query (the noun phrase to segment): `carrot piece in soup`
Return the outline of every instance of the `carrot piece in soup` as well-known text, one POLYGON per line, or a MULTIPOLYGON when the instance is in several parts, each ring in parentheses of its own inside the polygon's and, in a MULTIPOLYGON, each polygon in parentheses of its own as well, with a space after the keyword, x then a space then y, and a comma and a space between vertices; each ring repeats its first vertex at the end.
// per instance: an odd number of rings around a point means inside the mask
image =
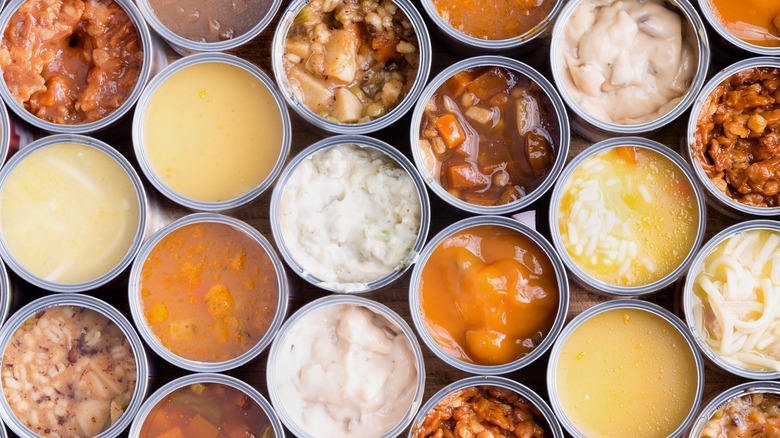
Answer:
POLYGON ((505 90, 510 88, 509 79, 504 69, 498 67, 494 67, 486 70, 472 81, 468 86, 468 90, 475 94, 480 100, 488 100, 505 90))
POLYGON ((189 421, 187 428, 187 434, 188 438, 216 438, 220 432, 219 428, 200 415, 197 415, 189 421))
POLYGON ((462 163, 451 166, 447 169, 450 185, 455 188, 476 188, 488 186, 488 181, 487 177, 479 172, 470 163, 462 163))
POLYGON ((381 63, 385 63, 395 58, 399 55, 396 48, 400 41, 398 38, 374 37, 371 43, 372 48, 374 51, 374 57, 377 62, 381 63))
POLYGON ((622 146, 615 148, 615 150, 619 157, 631 163, 638 163, 639 159, 638 154, 636 148, 629 146, 622 146))
POLYGON ((473 72, 469 70, 465 70, 457 73, 448 79, 445 84, 452 97, 456 97, 460 96, 469 84, 473 79, 473 72))
POLYGON ((446 144, 448 149, 451 149, 460 145, 467 139, 464 131, 456 117, 452 114, 448 113, 443 115, 436 120, 435 125, 436 129, 446 144))
POLYGON ((159 435, 157 435, 157 438, 185 438, 183 433, 180 428, 180 427, 177 426, 159 435))

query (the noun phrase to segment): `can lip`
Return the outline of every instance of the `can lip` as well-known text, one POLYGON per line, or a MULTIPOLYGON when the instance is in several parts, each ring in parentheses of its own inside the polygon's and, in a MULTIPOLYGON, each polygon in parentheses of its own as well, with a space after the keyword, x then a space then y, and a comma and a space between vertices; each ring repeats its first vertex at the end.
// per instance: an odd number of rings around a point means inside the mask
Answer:
POLYGON ((271 49, 271 57, 273 73, 284 101, 299 116, 317 128, 336 134, 365 134, 372 133, 389 126, 398 120, 412 108, 422 92, 430 73, 432 61, 432 50, 430 38, 427 28, 420 14, 410 0, 392 0, 408 17, 416 33, 420 60, 416 77, 407 95, 392 109, 382 117, 362 123, 344 123, 332 121, 318 115, 297 99, 287 80, 287 76, 283 64, 284 46, 288 32, 296 16, 311 0, 293 0, 281 16, 273 37, 271 49))
MULTIPOLYGON (((5 104, 0 101, 0 168, 4 165, 10 151, 11 129, 11 123, 9 114, 5 104)), ((0 0, 0 8, 2 8, 2 0, 0 0)))
POLYGON ((449 205, 468 213, 497 215, 511 213, 527 208, 541 197, 552 187, 565 165, 570 145, 570 133, 569 118, 564 104, 554 86, 540 73, 530 66, 519 61, 507 57, 495 55, 482 55, 461 60, 446 68, 429 82, 419 97, 413 111, 410 126, 410 144, 414 162, 419 172, 432 192, 449 205), (553 165, 540 185, 525 196, 511 203, 489 206, 478 205, 467 202, 453 195, 443 188, 430 173, 425 164, 425 159, 419 146, 420 136, 420 125, 426 105, 435 92, 452 76, 466 69, 482 66, 497 66, 512 70, 527 77, 541 88, 549 99, 558 119, 559 138, 555 144, 556 156, 553 165))
POLYGON ((448 37, 472 49, 485 52, 492 52, 497 53, 518 50, 541 35, 553 24, 565 1, 561 0, 556 1, 549 14, 536 25, 524 33, 518 36, 510 38, 493 40, 478 38, 467 34, 457 29, 443 19, 434 6, 431 0, 422 0, 421 3, 423 8, 430 19, 437 28, 448 37))
POLYGON ((259 68, 250 62, 233 55, 218 52, 216 53, 202 53, 186 56, 170 64, 152 79, 139 98, 136 110, 133 117, 132 132, 133 149, 142 172, 156 189, 166 197, 176 203, 192 210, 211 212, 223 211, 239 207, 253 201, 269 188, 279 174, 290 151, 292 134, 290 116, 282 99, 272 80, 259 68), (188 67, 205 63, 222 63, 240 68, 251 74, 268 88, 280 112, 282 136, 282 142, 279 155, 273 168, 263 181, 253 189, 244 194, 229 200, 214 202, 202 201, 183 196, 164 183, 150 164, 145 148, 144 135, 144 119, 149 104, 157 89, 169 78, 188 67))
POLYGON ((429 398, 426 402, 419 410, 411 424, 410 429, 408 434, 408 438, 415 438, 414 431, 415 425, 421 423, 425 418, 428 412, 435 408, 445 397, 457 391, 474 386, 496 386, 513 391, 530 402, 537 408, 538 408, 547 422, 552 434, 552 438, 563 438, 564 436, 560 423, 554 412, 541 396, 526 386, 519 382, 504 377, 496 376, 471 376, 456 381, 442 388, 429 398))
MULTIPOLYGON (((4 262, 0 258, 0 328, 4 324, 9 315, 12 304, 13 292, 11 289, 12 285, 10 276, 4 262)), ((1 424, 0 429, 2 429, 1 424)))
POLYGON ((618 309, 636 309, 651 313, 663 319, 676 328, 686 341, 690 349, 695 362, 698 376, 694 402, 686 418, 670 436, 679 437, 688 429, 697 416, 703 395, 704 387, 704 363, 698 349, 694 346, 695 342, 694 338, 684 323, 671 312, 656 304, 637 299, 621 298, 598 304, 587 309, 572 319, 563 330, 556 341, 551 351, 547 370, 546 383, 551 406, 564 429, 576 438, 586 438, 568 418, 556 391, 557 374, 557 365, 564 346, 573 332, 579 328, 584 322, 597 315, 607 311, 618 309))
POLYGON ((691 149, 696 143, 696 135, 698 119, 704 104, 715 89, 733 75, 744 70, 760 67, 767 67, 780 68, 780 58, 764 56, 745 59, 735 62, 717 73, 706 83, 697 95, 688 119, 684 149, 686 159, 690 162, 697 184, 703 188, 711 205, 717 209, 725 209, 726 214, 735 213, 740 216, 767 217, 780 215, 780 207, 760 207, 743 204, 731 198, 717 188, 703 170, 700 162, 692 153, 691 149))
MULTIPOLYGON (((140 39, 143 55, 142 62, 138 80, 124 103, 115 110, 98 120, 86 123, 76 124, 60 124, 41 119, 25 109, 12 95, 4 78, 0 76, 0 97, 11 110, 24 121, 35 127, 50 133, 75 134, 87 134, 104 130, 119 120, 129 112, 141 95, 152 74, 152 67, 154 56, 154 46, 151 34, 146 22, 132 0, 114 0, 124 10, 132 21, 140 39)), ((12 16, 26 0, 12 0, 0 11, 0 32, 4 32, 12 16)), ((4 37, 0 33, 0 40, 4 37)))
POLYGON ((97 288, 110 282, 120 275, 130 264, 141 247, 148 219, 147 195, 140 178, 128 160, 121 154, 108 144, 96 139, 82 135, 74 134, 54 134, 34 141, 16 153, 0 171, 0 191, 4 187, 5 183, 18 164, 34 152, 50 146, 67 143, 90 147, 103 153, 116 162, 127 174, 135 190, 139 209, 139 215, 138 226, 132 242, 122 260, 107 272, 93 279, 78 283, 61 283, 48 280, 33 274, 18 262, 7 246, 1 229, 0 233, 0 257, 5 261, 9 268, 26 281, 34 285, 53 292, 83 292, 97 288))
POLYGON ((780 55, 780 46, 775 47, 761 46, 746 42, 732 34, 715 15, 712 10, 709 1, 705 0, 697 0, 701 13, 706 21, 715 30, 718 35, 737 48, 757 55, 776 56, 780 55))
POLYGON ((131 315, 141 337, 154 352, 168 362, 183 369, 195 372, 218 372, 230 370, 245 364, 257 358, 271 343, 282 325, 288 308, 289 286, 282 263, 269 241, 257 230, 239 219, 215 213, 194 213, 183 217, 167 225, 155 233, 145 241, 132 265, 128 282, 128 296, 131 315), (161 240, 173 232, 185 226, 204 222, 223 224, 231 226, 251 238, 265 250, 275 270, 278 284, 278 302, 272 321, 265 333, 254 346, 242 354, 228 360, 217 362, 207 362, 187 359, 173 353, 162 344, 150 328, 143 311, 143 305, 140 299, 140 281, 142 269, 148 256, 161 240))
POLYGON ((283 424, 296 436, 306 438, 314 438, 302 430, 296 422, 289 416, 282 401, 277 393, 276 374, 277 359, 284 344, 285 339, 291 330, 306 317, 317 311, 331 306, 346 305, 364 307, 384 317, 402 331, 407 339, 416 359, 415 364, 417 368, 417 379, 415 391, 412 401, 405 414, 393 428, 378 438, 394 438, 400 435, 409 425, 420 407, 424 393, 426 376, 424 359, 422 350, 411 328, 402 317, 385 305, 361 296, 347 295, 329 295, 306 304, 293 314, 283 325, 269 351, 266 372, 266 380, 269 396, 283 424))
POLYGON ((410 267, 417 260, 419 252, 423 249, 429 230, 431 218, 431 210, 430 201, 422 179, 413 164, 405 156, 392 146, 380 140, 361 135, 336 135, 316 142, 303 150, 292 159, 282 172, 273 190, 270 205, 270 219, 272 234, 281 255, 290 268, 300 277, 313 285, 331 292, 342 293, 365 293, 375 291, 390 285, 400 278, 410 267), (282 197, 288 181, 300 164, 319 151, 342 145, 356 145, 360 147, 368 147, 379 151, 399 164, 407 173, 414 183, 420 202, 420 225, 417 237, 412 248, 401 266, 394 269, 384 276, 367 283, 342 283, 324 282, 309 272, 299 264, 287 246, 281 228, 279 213, 282 197))
POLYGON ((225 385, 241 391, 258 404, 267 416, 277 438, 285 438, 283 426, 272 406, 258 390, 244 381, 228 375, 217 373, 197 373, 180 377, 167 383, 155 391, 144 401, 133 420, 128 433, 129 436, 139 437, 142 428, 148 416, 155 407, 169 395, 177 390, 196 383, 213 383, 225 385))
POLYGON ((739 233, 752 230, 766 229, 780 233, 780 222, 766 219, 754 219, 735 224, 724 229, 712 237, 697 253, 690 268, 691 275, 687 275, 682 289, 683 310, 688 329, 691 333, 697 347, 706 358, 720 369, 734 375, 753 380, 767 380, 780 378, 780 371, 768 371, 752 370, 740 367, 726 361, 709 347, 695 326, 692 306, 693 290, 693 283, 695 279, 695 274, 701 269, 701 265, 709 254, 721 243, 739 233))
POLYGON ((590 291, 616 297, 637 297, 659 291, 675 282, 687 272, 704 240, 706 229, 706 218, 707 212, 705 198, 702 190, 698 185, 690 168, 680 156, 668 147, 658 142, 641 137, 615 137, 598 142, 580 153, 569 162, 561 174, 551 194, 549 216, 548 216, 552 242, 571 276, 581 285, 590 291), (639 146, 656 152, 668 159, 678 167, 688 180, 694 193, 698 207, 699 219, 695 240, 687 255, 679 266, 666 276, 654 282, 637 286, 620 286, 600 281, 584 271, 573 259, 569 254, 561 238, 558 222, 558 217, 560 201, 567 183, 576 169, 587 160, 601 152, 624 145, 639 146))
POLYGON ((689 438, 697 438, 701 436, 701 432, 709 420, 713 417, 716 412, 729 402, 741 397, 754 394, 769 393, 780 396, 780 383, 772 381, 749 381, 731 387, 721 392, 711 399, 701 410, 692 426, 688 435, 689 438))
MULTIPOLYGON (((141 340, 130 322, 123 316, 121 312, 109 304, 97 298, 88 295, 74 294, 47 295, 29 303, 14 313, 0 330, 0 354, 2 354, 19 326, 31 316, 42 310, 49 308, 63 306, 76 306, 96 311, 109 319, 119 327, 130 343, 136 362, 136 382, 134 392, 129 404, 124 413, 115 423, 99 435, 102 438, 114 438, 121 434, 130 424, 143 403, 148 388, 149 372, 148 358, 141 340)), ((3 391, 0 390, 0 417, 8 428, 19 436, 38 436, 30 431, 13 413, 3 391)))
POLYGON ((563 80, 565 69, 563 68, 561 42, 569 20, 575 9, 586 0, 571 0, 562 9, 553 27, 550 49, 550 62, 553 81, 560 93, 562 99, 573 112, 588 125, 592 126, 601 131, 614 135, 636 135, 648 133, 659 129, 669 124, 683 114, 692 104, 698 92, 706 80, 710 57, 710 43, 702 20, 692 5, 688 0, 663 0, 667 3, 674 5, 683 17, 691 25, 696 44, 691 46, 697 47, 697 69, 690 87, 679 102, 669 111, 653 120, 636 124, 625 125, 599 119, 586 112, 573 98, 563 80))
POLYGON ((269 6, 269 9, 262 19, 245 33, 227 40, 212 42, 197 41, 188 39, 174 32, 164 25, 155 12, 149 3, 149 0, 137 0, 137 6, 141 14, 151 28, 158 34, 175 50, 183 55, 200 52, 215 52, 224 51, 236 48, 244 44, 258 36, 271 22, 275 16, 283 0, 272 0, 269 6))
POLYGON ((515 220, 500 216, 475 216, 458 221, 445 228, 430 240, 420 254, 411 275, 409 285, 409 297, 410 313, 417 332, 424 343, 438 358, 454 368, 474 374, 489 375, 499 375, 516 371, 534 362, 552 347, 564 326, 568 310, 570 298, 569 284, 565 267, 552 245, 537 231, 515 220), (539 346, 526 355, 505 364, 497 365, 481 365, 462 361, 450 355, 434 340, 425 326, 419 305, 420 297, 419 283, 426 263, 436 248, 447 238, 460 231, 484 225, 491 225, 503 227, 514 231, 532 240, 547 256, 554 269, 558 288, 559 301, 554 323, 539 346))

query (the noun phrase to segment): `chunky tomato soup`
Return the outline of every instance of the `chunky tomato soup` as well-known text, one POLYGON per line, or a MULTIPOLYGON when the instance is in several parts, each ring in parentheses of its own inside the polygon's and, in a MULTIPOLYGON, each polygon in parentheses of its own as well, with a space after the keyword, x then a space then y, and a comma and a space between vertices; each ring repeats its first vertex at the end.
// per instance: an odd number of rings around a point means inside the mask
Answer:
POLYGON ((208 222, 202 222, 178 228, 162 239, 149 254, 142 268, 140 284, 143 311, 149 327, 162 344, 173 353, 185 359, 209 362, 223 362, 244 354, 260 341, 272 322, 277 306, 279 285, 274 267, 268 254, 260 244, 250 236, 228 224, 208 222))

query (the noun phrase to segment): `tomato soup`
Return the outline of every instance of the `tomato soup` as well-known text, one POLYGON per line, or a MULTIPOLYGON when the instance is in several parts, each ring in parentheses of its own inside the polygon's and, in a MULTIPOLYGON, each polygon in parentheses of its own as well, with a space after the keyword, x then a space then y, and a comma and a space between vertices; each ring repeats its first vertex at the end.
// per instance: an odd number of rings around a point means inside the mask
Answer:
POLYGON ((271 423, 260 405, 241 390, 219 383, 195 383, 173 391, 153 407, 143 424, 139 437, 172 438, 225 438, 248 437, 266 438, 275 436, 271 423))
POLYGON ((690 412, 696 408, 698 375, 696 357, 690 345, 679 329, 663 317, 647 310, 630 308, 614 308, 595 314, 578 325, 565 341, 555 367, 556 387, 549 390, 556 392, 565 415, 584 436, 606 438, 611 437, 660 438, 669 436, 684 423, 690 412))
POLYGON ((440 16, 453 27, 463 33, 473 37, 489 40, 500 40, 518 37, 526 33, 539 24, 549 15, 556 2, 555 0, 539 0, 532 2, 525 0, 504 0, 500 1, 490 0, 431 0, 440 16))
POLYGON ((734 36, 748 43, 760 46, 771 47, 780 47, 780 3, 774 0, 708 0, 707 2, 718 21, 734 36))
POLYGON ((244 354, 260 341, 271 325, 279 301, 279 284, 272 260, 263 247, 249 235, 228 224, 213 222, 198 222, 177 228, 157 243, 145 260, 140 275, 140 290, 143 313, 147 324, 160 343, 174 354, 188 360, 208 362, 224 362, 244 354))
POLYGON ((426 328, 436 343, 451 356, 463 361, 480 365, 499 365, 509 363, 528 354, 539 345, 552 328, 559 304, 559 293, 556 273, 548 256, 534 241, 518 232, 502 226, 481 225, 462 230, 443 240, 431 254, 423 268, 419 288, 421 314, 426 328))

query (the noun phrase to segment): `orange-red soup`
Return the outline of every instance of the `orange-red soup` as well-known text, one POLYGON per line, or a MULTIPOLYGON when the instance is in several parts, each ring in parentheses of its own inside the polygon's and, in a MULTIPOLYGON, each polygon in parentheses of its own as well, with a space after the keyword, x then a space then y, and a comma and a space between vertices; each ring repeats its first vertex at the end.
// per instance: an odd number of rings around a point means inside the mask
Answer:
POLYGON ((275 269, 268 254, 260 244, 250 236, 228 224, 204 222, 184 226, 175 230, 161 240, 152 250, 143 265, 140 283, 142 304, 145 318, 151 330, 161 343, 174 354, 189 360, 209 362, 223 362, 240 356, 256 345, 267 331, 274 317, 277 306, 279 286, 275 269))
POLYGON ((259 405, 243 392, 230 386, 217 383, 196 383, 176 390, 169 394, 161 401, 155 405, 145 420, 140 432, 139 437, 170 438, 242 438, 247 437, 266 438, 275 436, 267 415, 259 405))
POLYGON ((463 361, 480 365, 497 365, 509 363, 528 354, 541 343, 553 325, 559 304, 559 294, 555 272, 549 257, 534 241, 514 230, 499 226, 483 225, 462 230, 443 240, 432 253, 424 266, 419 287, 421 314, 427 330, 439 346, 452 356, 463 361))
POLYGON ((542 22, 550 13, 555 4, 555 0, 538 0, 532 1, 522 0, 432 0, 433 4, 441 17, 453 27, 463 33, 477 38, 489 40, 500 40, 513 38, 523 35, 542 22))
POLYGON ((435 91, 427 104, 421 120, 420 135, 420 146, 426 157, 426 166, 442 187, 454 196, 472 204, 489 206, 506 204, 518 200, 534 190, 544 181, 555 161, 554 141, 559 137, 558 120, 550 99, 538 85, 522 74, 502 67, 483 67, 464 70, 454 75, 435 91))

